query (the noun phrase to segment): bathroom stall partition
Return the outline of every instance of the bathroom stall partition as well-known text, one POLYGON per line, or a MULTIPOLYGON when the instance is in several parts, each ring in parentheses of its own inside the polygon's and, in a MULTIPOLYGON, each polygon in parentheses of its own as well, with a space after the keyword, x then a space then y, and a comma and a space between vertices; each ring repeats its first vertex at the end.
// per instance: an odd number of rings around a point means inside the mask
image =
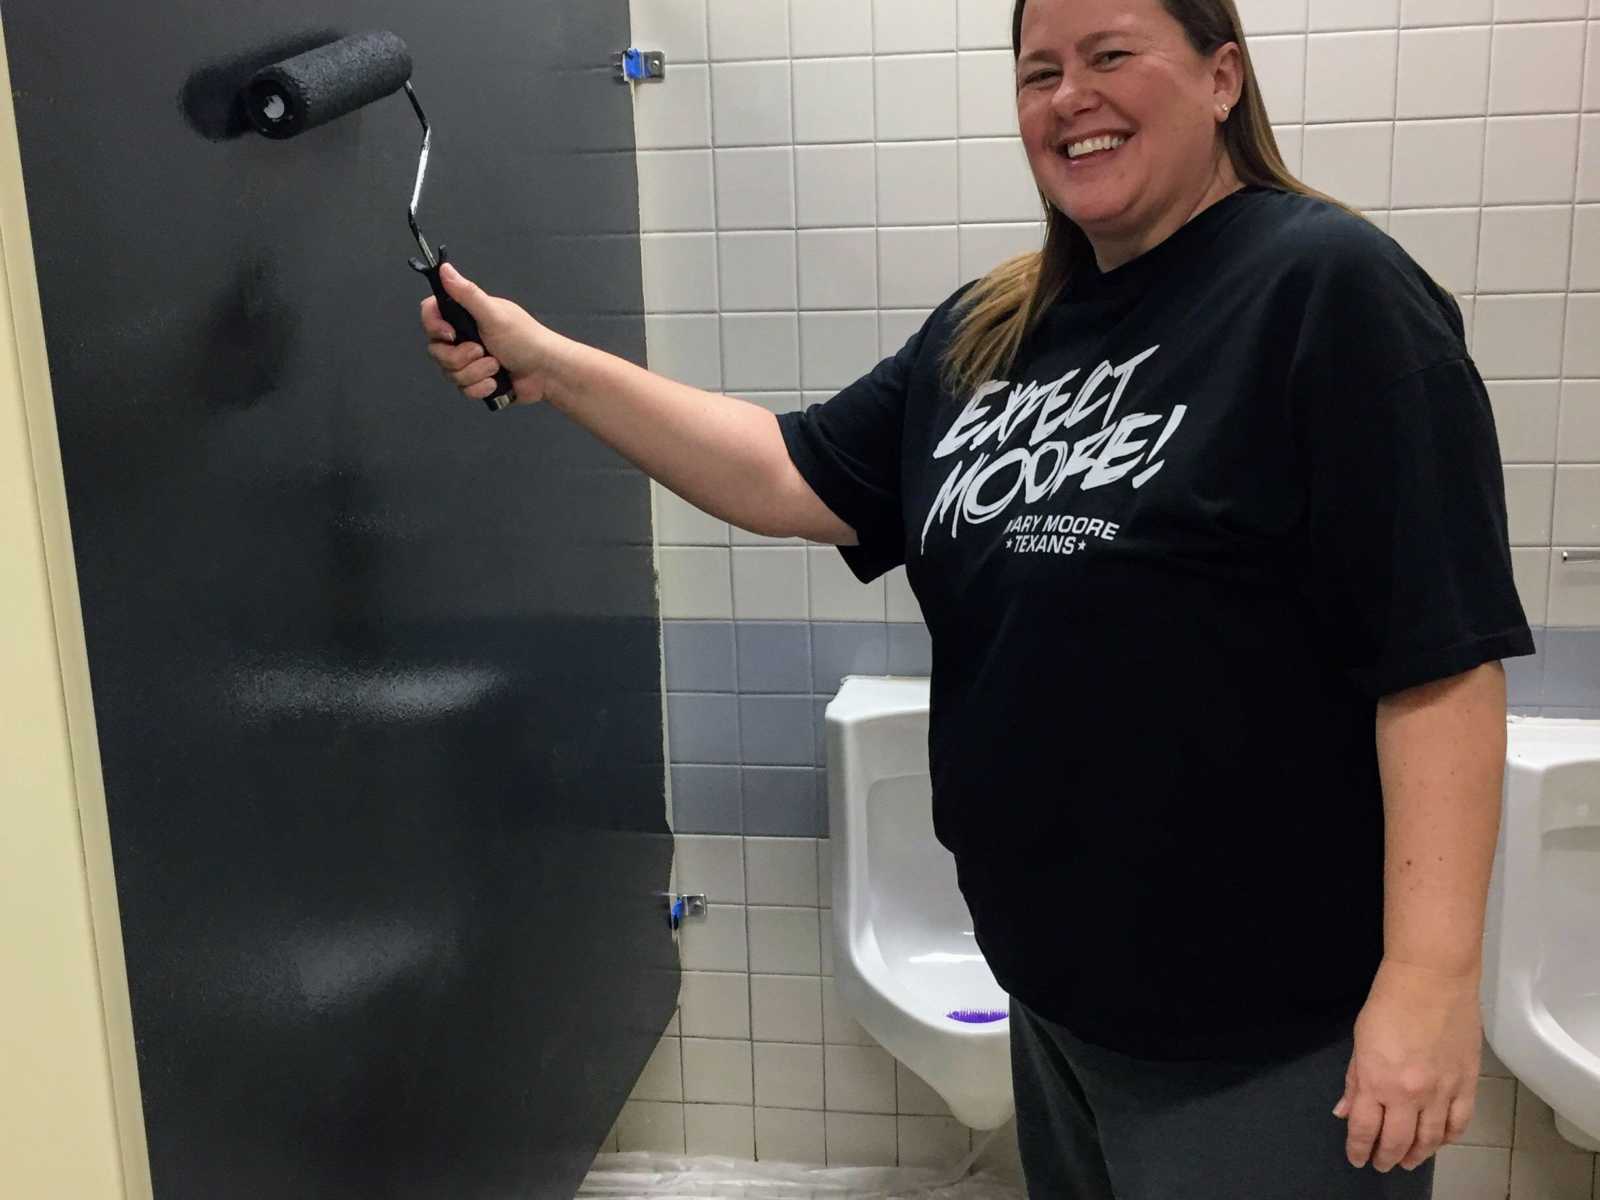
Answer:
POLYGON ((85 638, 116 890, 95 908, 119 913, 137 1077, 117 1079, 127 1196, 143 1195, 143 1161, 156 1199, 571 1197, 673 1013, 679 973, 664 903, 672 852, 665 810, 659 639, 647 480, 548 407, 492 413, 449 388, 424 354, 406 214, 421 137, 402 94, 284 142, 246 131, 233 97, 256 67, 355 31, 387 27, 410 44, 415 88, 435 130, 420 225, 466 271, 568 333, 640 362, 644 346, 631 100, 608 61, 628 40, 627 0, 490 0, 448 9, 418 1, 290 0, 267 6, 164 0, 133 5, 12 0, 3 13, 85 638))

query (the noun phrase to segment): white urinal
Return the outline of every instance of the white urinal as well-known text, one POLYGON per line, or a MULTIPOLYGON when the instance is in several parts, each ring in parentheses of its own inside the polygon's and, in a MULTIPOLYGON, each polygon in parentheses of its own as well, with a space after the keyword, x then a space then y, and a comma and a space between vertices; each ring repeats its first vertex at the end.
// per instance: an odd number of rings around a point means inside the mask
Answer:
POLYGON ((1555 1111, 1557 1128, 1569 1141, 1588 1149, 1600 1149, 1600 721, 1513 718, 1509 719, 1503 815, 1486 920, 1484 1024, 1488 1044, 1511 1071, 1555 1111))
POLYGON ((1009 1061, 1009 998, 996 983, 975 942, 971 915, 958 889, 953 857, 934 838, 927 748, 929 689, 927 678, 847 677, 825 711, 833 896, 834 977, 840 1004, 876 1041, 941 1094, 956 1119, 982 1131, 1003 1125, 1014 1113, 1009 1061))

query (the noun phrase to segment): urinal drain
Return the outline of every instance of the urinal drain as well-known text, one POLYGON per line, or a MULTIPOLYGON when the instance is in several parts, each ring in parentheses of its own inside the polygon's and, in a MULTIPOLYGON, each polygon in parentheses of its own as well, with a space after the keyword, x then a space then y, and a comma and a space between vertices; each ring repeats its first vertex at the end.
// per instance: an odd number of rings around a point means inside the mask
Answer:
POLYGON ((946 1014, 948 1018, 967 1023, 989 1023, 1006 1019, 1009 1015, 1007 1010, 993 1009, 956 1009, 946 1014))

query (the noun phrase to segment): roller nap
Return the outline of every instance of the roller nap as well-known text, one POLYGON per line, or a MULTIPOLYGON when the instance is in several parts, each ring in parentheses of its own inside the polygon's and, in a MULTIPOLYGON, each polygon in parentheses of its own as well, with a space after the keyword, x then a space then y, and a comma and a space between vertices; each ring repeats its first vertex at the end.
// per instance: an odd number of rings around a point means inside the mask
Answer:
POLYGON ((412 62, 404 41, 392 32, 380 31, 353 35, 264 68, 253 77, 246 89, 246 106, 253 124, 264 135, 279 139, 292 137, 345 115, 400 89, 411 76, 412 62))

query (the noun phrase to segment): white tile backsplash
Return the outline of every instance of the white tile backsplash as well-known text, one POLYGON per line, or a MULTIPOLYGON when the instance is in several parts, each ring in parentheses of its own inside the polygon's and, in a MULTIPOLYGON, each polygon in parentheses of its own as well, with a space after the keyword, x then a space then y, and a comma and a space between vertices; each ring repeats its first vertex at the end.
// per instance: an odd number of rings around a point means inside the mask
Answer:
POLYGON ((1497 117, 1489 118, 1485 154, 1483 202, 1487 205, 1572 201, 1579 127, 1578 115, 1557 115, 1553 116, 1497 117))
POLYGON ((820 1109, 812 1111, 758 1107, 755 1111, 757 1154, 761 1160, 815 1164, 823 1164, 827 1158, 823 1114, 820 1109))
POLYGON ((1475 208, 1401 210, 1391 213, 1389 232, 1440 284, 1453 293, 1472 292, 1477 277, 1480 219, 1480 209, 1475 208))
POLYGON ((731 392, 787 390, 798 388, 800 371, 797 316, 791 312, 729 313, 721 318, 725 387, 731 392))
POLYGON ((728 62, 732 60, 786 58, 789 53, 788 20, 788 0, 707 0, 709 12, 709 38, 713 62, 728 62))
POLYGON ((1476 206, 1482 197, 1485 120, 1477 119, 1401 122, 1394 128, 1394 168, 1392 204, 1397 208, 1476 206))
POLYGON ((674 67, 672 85, 635 89, 635 136, 638 149, 703 148, 711 145, 711 118, 708 65, 703 64, 685 64, 674 67))
POLYGON ((826 143, 871 142, 874 137, 874 87, 873 60, 869 57, 799 60, 793 64, 795 129, 796 143, 826 143))
POLYGON ((759 232, 735 232, 715 235, 722 307, 725 312, 747 312, 773 310, 793 313, 798 301, 795 232, 787 230, 759 232))
POLYGON ((1503 461, 1507 463, 1551 463, 1556 461, 1558 415, 1561 395, 1561 385, 1558 381, 1500 381, 1487 384, 1503 461))
POLYGON ((1600 463, 1600 381, 1568 381, 1563 386, 1558 437, 1559 461, 1600 463))
POLYGON ((898 1112, 904 1114, 934 1116, 948 1116, 951 1112, 942 1097, 918 1075, 902 1063, 896 1062, 898 1112))
MULTIPOLYGON (((879 357, 888 357, 898 352, 913 334, 924 325, 930 311, 931 307, 909 310, 881 310, 879 316, 879 357)), ((822 402, 829 398, 829 392, 808 393, 810 402, 822 402)), ((890 620, 898 619, 891 615, 890 620)))
POLYGON ((1600 294, 1587 293, 1571 296, 1567 307, 1565 349, 1563 361, 1563 374, 1568 378, 1590 379, 1600 377, 1600 316, 1600 294))
POLYGON ((1013 0, 958 0, 958 45, 964 49, 987 48, 1011 49, 1013 0))
POLYGON ((1249 49, 1261 94, 1271 120, 1276 123, 1300 122, 1304 117, 1306 37, 1302 35, 1281 35, 1276 36, 1252 37, 1249 41, 1249 49))
POLYGON ((632 44, 638 47, 661 50, 671 63, 707 62, 707 17, 706 0, 632 0, 631 9, 632 44))
POLYGON ((876 155, 872 144, 856 145, 804 146, 795 148, 798 224, 801 228, 871 226, 878 218, 875 188, 877 177, 876 155))
POLYGON ((1540 296, 1481 296, 1477 301, 1473 354, 1477 366, 1485 379, 1529 379, 1560 377, 1565 296, 1557 294, 1540 296))
POLYGON ((1275 126, 1272 130, 1284 162, 1292 174, 1299 178, 1301 172, 1303 159, 1303 127, 1299 125, 1275 126))
MULTIPOLYGON (((1305 98, 1305 119, 1310 122, 1362 121, 1393 118, 1395 112, 1397 32, 1375 32, 1314 34, 1308 39, 1305 98)), ((1349 0, 1337 0, 1341 6, 1349 0)))
POLYGON ((680 1103, 630 1101, 625 1104, 617 1122, 619 1152, 649 1152, 682 1155, 685 1151, 684 1120, 684 1105, 680 1103))
POLYGON ((871 55, 873 49, 871 5, 867 0, 804 0, 790 5, 791 39, 791 52, 795 58, 860 55, 871 55))
POLYGON ((1282 32, 1304 32, 1308 27, 1308 0, 1238 0, 1237 6, 1246 35, 1282 32))
POLYGON ((813 1044, 758 1042, 754 1043, 755 1089, 756 1103, 763 1107, 821 1110, 825 1103, 823 1046, 813 1044))
POLYGON ((683 1088, 683 1074, 680 1038, 667 1036, 662 1038, 643 1069, 631 1093, 630 1099, 649 1101, 682 1101, 684 1097, 683 1088))
POLYGON ((959 248, 958 229, 954 226, 885 229, 878 233, 879 278, 881 282, 881 302, 886 306, 901 308, 916 306, 934 307, 950 295, 959 284, 959 248))
POLYGON ((957 0, 857 0, 864 5, 871 4, 874 18, 874 49, 879 56, 924 51, 948 50, 955 47, 957 40, 957 0))
POLYGON ((1498 22, 1540 21, 1583 17, 1585 13, 1585 0, 1494 0, 1494 19, 1498 22))
POLYGON ((742 1040, 707 1039, 686 1037, 682 1039, 683 1075, 683 1095, 687 1101, 749 1105, 753 1104, 752 1043, 742 1040))
POLYGON ((741 547, 732 549, 733 617, 742 620, 803 620, 809 617, 806 582, 807 564, 805 548, 799 547, 741 547))
POLYGON ((959 219, 963 222, 1038 220, 1042 214, 1042 206, 1021 140, 1017 139, 964 139, 959 145, 959 219))
POLYGON ((1590 21, 1588 25, 1584 58, 1587 65, 1584 74, 1584 84, 1581 103, 1584 111, 1590 111, 1600 108, 1600 66, 1595 65, 1600 63, 1600 22, 1590 21))
POLYGON ((1405 30, 1400 34, 1397 100, 1397 115, 1400 119, 1462 117, 1483 113, 1487 102, 1492 32, 1488 26, 1405 30))
POLYGON ((996 50, 964 51, 958 57, 958 132, 961 137, 1018 136, 1018 123, 1014 92, 1015 70, 1009 49, 996 50))
POLYGON ((1554 486, 1554 466, 1512 465, 1504 468, 1510 542, 1514 545, 1548 545, 1551 540, 1551 515, 1554 486))
POLYGON ((1553 526, 1553 538, 1556 544, 1571 546, 1600 546, 1600 465, 1564 464, 1556 468, 1553 526))
POLYGON ((828 1045, 824 1049, 824 1068, 827 1108, 831 1110, 870 1113, 895 1113, 895 1082, 894 1059, 879 1046, 828 1045))
POLYGON ((749 837, 745 839, 746 894, 751 905, 813 905, 818 905, 816 850, 816 840, 808 838, 749 837))
MULTIPOLYGON (((668 52, 668 79, 635 88, 646 331, 653 368, 781 411, 824 400, 897 350, 954 287, 1042 241, 1041 207, 1015 127, 1008 0, 632 0, 635 45, 668 52)), ((1239 0, 1262 90, 1285 160, 1309 182, 1365 209, 1461 302, 1477 364, 1488 380, 1505 471, 1517 589, 1534 624, 1600 626, 1600 570, 1562 565, 1550 546, 1600 539, 1600 111, 1600 0, 1239 0)), ((680 1011, 616 1124, 616 1147, 844 1164, 950 1162, 971 1140, 928 1086, 890 1058, 840 1006, 833 973, 827 840, 726 835, 679 836, 678 886, 713 894, 707 918, 683 924, 680 1011)), ((662 612, 666 618, 877 622, 919 619, 902 569, 863 588, 834 550, 738 532, 654 484, 662 612)), ((1436 1200, 1584 1197, 1595 1159, 1566 1150, 1538 1102, 1487 1054, 1467 1142, 1440 1151, 1436 1200)), ((985 1158, 1015 1169, 1014 1132, 985 1158)))
POLYGON ((1493 59, 1490 81, 1489 108, 1490 114, 1553 113, 1578 110, 1582 82, 1585 29, 1581 23, 1498 25, 1493 33, 1493 59))
POLYGON ((707 232, 687 234, 642 234, 641 239, 644 302, 648 312, 661 314, 685 312, 714 313, 718 308, 717 259, 717 240, 714 234, 707 232))
POLYGON ((1568 280, 1573 214, 1571 206, 1489 208, 1483 211, 1477 287, 1478 292, 1558 292, 1565 289, 1568 280))
MULTIPOLYGON (((859 378, 874 366, 879 359, 877 336, 877 314, 873 312, 807 312, 800 315, 801 345, 801 384, 806 389, 841 389, 859 378)), ((818 614, 816 619, 833 619, 818 614)))
MULTIPOLYGON (((729 524, 710 515, 652 480, 651 488, 655 508, 656 536, 664 551, 668 548, 706 546, 727 546, 729 542, 729 524)), ((731 612, 731 595, 727 601, 731 612)))
POLYGON ((957 132, 958 102, 957 56, 953 53, 879 57, 875 70, 877 136, 880 141, 933 140, 955 137, 957 132))
MULTIPOLYGON (((1581 119, 1580 154, 1576 198, 1580 201, 1600 201, 1600 115, 1586 115, 1581 119)), ((1593 69, 1600 73, 1600 65, 1593 69)))
POLYGON ((784 146, 714 150, 716 182, 716 226, 719 230, 793 228, 795 217, 792 147, 784 146))
POLYGON ((1043 221, 1014 223, 963 225, 959 227, 959 276, 963 282, 975 279, 1007 259, 1023 253, 1037 251, 1043 244, 1043 221))
MULTIPOLYGON (((812 614, 815 621, 882 621, 886 619, 885 581, 881 578, 863 586, 850 571, 838 553, 833 548, 808 547, 812 614)), ((858 374, 871 367, 869 362, 858 374)))
POLYGON ((877 220, 880 225, 949 224, 958 221, 958 142, 945 142, 881 144, 877 147, 877 220))
POLYGON ((852 1166, 886 1166, 895 1164, 897 1153, 897 1132, 895 1116, 829 1111, 825 1113, 827 1165, 852 1166))
POLYGON ((1492 0, 1401 0, 1401 27, 1445 26, 1468 25, 1490 22, 1492 15, 1492 0))
POLYGON ((785 62, 746 62, 713 64, 712 72, 713 133, 717 146, 765 146, 788 143, 791 139, 790 65, 785 62))
POLYGON ((744 839, 734 836, 684 834, 675 838, 675 863, 681 878, 695 880, 695 892, 704 893, 709 903, 745 903, 744 839))
POLYGON ((1313 30, 1355 30, 1392 29, 1398 24, 1400 0, 1310 0, 1309 27, 1313 30))
POLYGON ((873 309, 878 304, 876 231, 869 229, 804 229, 798 233, 799 298, 802 309, 873 309))
POLYGON ((953 1117, 897 1116, 897 1124, 899 1163, 903 1166, 942 1166, 961 1159, 970 1149, 971 1133, 953 1117))
POLYGON ((743 972, 749 970, 748 939, 744 907, 740 906, 708 904, 705 917, 683 923, 679 931, 681 967, 685 970, 716 972, 743 972))
POLYGON ((752 1034, 752 1005, 753 981, 747 974, 732 972, 684 971, 682 977, 679 1008, 682 1034, 687 1037, 738 1039, 750 1040, 752 1034))
MULTIPOLYGON (((1383 209, 1390 204, 1391 170, 1397 158, 1394 145, 1396 129, 1391 123, 1308 125, 1304 133, 1302 178, 1308 184, 1364 210, 1383 209)), ((1433 195, 1441 196, 1449 193, 1440 188, 1433 195)), ((1435 199, 1431 203, 1460 202, 1435 199)))
POLYGON ((790 975, 755 975, 750 978, 750 1032, 756 1041, 805 1043, 819 1046, 823 1040, 821 977, 790 975))
POLYGON ((685 1133, 686 1153, 691 1156, 711 1155, 749 1160, 755 1156, 755 1139, 752 1107, 740 1105, 722 1105, 694 1103, 685 1106, 685 1133))
POLYGON ((646 336, 650 348, 652 369, 673 379, 699 388, 718 389, 722 386, 720 341, 717 317, 713 314, 667 315, 646 316, 646 336))
POLYGON ((642 232, 715 229, 712 178, 712 156, 709 150, 655 151, 640 150, 636 155, 642 232))

